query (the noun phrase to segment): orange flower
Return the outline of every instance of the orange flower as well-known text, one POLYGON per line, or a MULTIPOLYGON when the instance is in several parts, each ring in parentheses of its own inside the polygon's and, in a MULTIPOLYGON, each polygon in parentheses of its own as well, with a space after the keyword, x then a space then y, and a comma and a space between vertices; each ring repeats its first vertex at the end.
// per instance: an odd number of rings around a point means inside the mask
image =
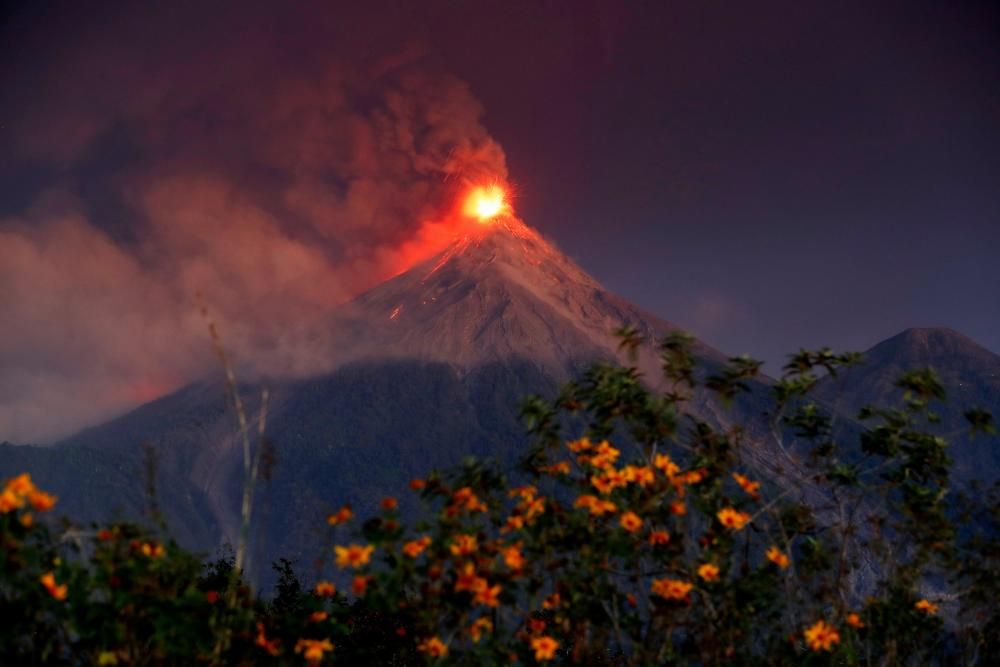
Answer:
POLYGON ((845 620, 848 625, 857 629, 861 629, 865 627, 865 624, 857 613, 848 613, 845 620))
POLYGON ((33 490, 27 496, 29 502, 33 509, 40 512, 45 512, 51 510, 55 505, 57 501, 56 497, 43 491, 33 490))
POLYGON ((551 465, 541 467, 540 471, 547 474, 554 475, 566 475, 570 474, 571 468, 569 463, 565 461, 561 461, 551 465))
POLYGON ((337 566, 341 568, 349 567, 357 569, 368 564, 375 546, 370 545, 364 546, 356 544, 352 544, 346 547, 340 546, 335 546, 336 562, 337 566))
POLYGON ((425 639, 417 645, 417 649, 419 652, 424 653, 429 657, 445 657, 448 653, 448 646, 437 637, 436 636, 425 639))
POLYGON ((416 540, 406 542, 403 547, 403 553, 407 556, 414 559, 418 557, 433 542, 429 536, 424 536, 416 540))
POLYGON ((705 563, 700 566, 697 571, 698 575, 706 582, 713 582, 718 581, 720 569, 716 565, 709 563, 705 563))
POLYGON ((619 488, 627 487, 628 481, 626 475, 622 472, 612 469, 608 469, 601 475, 592 476, 590 480, 593 486, 602 494, 608 494, 619 488))
POLYGON ((768 560, 778 566, 779 568, 784 569, 788 567, 790 563, 790 558, 776 546, 771 546, 767 551, 765 555, 768 560))
POLYGON ((600 516, 606 513, 613 513, 617 511, 617 506, 613 503, 609 501, 604 501, 592 495, 581 495, 574 503, 574 508, 587 508, 593 516, 600 516))
POLYGON ((474 593, 486 587, 488 582, 483 578, 478 576, 473 563, 469 562, 464 564, 461 570, 458 570, 456 575, 455 592, 469 591, 474 593))
POLYGON ((496 608, 499 604, 498 596, 503 588, 498 584, 491 587, 487 583, 476 591, 473 600, 474 603, 496 608))
POLYGON ((745 493, 755 499, 759 498, 759 491, 760 483, 751 480, 739 473, 734 472, 732 476, 745 493))
POLYGON ((525 521, 524 517, 517 515, 512 515, 506 520, 505 524, 501 529, 501 533, 505 533, 522 529, 524 527, 525 521))
POLYGON ((703 480, 703 472, 696 470, 685 472, 682 478, 683 483, 690 485, 695 485, 699 483, 703 480))
POLYGON ((505 563, 510 570, 518 571, 522 570, 524 566, 524 558, 520 550, 521 544, 520 542, 503 549, 502 553, 505 563))
POLYGON ((493 630, 493 625, 490 619, 484 617, 480 617, 469 626, 468 633, 474 644, 479 642, 483 634, 491 633, 493 630))
POLYGON ((0 513, 6 514, 17 509, 20 509, 24 504, 24 499, 14 493, 8 488, 3 491, 0 495, 0 513))
POLYGON ((316 584, 315 591, 318 596, 323 597, 332 597, 336 591, 336 587, 332 582, 326 581, 321 581, 316 584))
POLYGON ((102 529, 96 535, 97 539, 103 542, 109 541, 114 538, 114 533, 107 529, 102 529))
POLYGON ((255 639, 255 645, 262 649, 272 656, 278 656, 280 653, 280 641, 276 639, 269 640, 266 636, 263 623, 258 622, 256 626, 257 628, 257 635, 255 639))
POLYGON ((590 457, 589 462, 593 467, 604 469, 611 468, 620 456, 620 451, 614 447, 607 441, 603 441, 596 446, 596 450, 594 455, 590 457))
POLYGON ((655 482, 655 475, 653 469, 648 466, 639 467, 629 466, 625 469, 630 472, 625 473, 632 478, 629 480, 636 483, 641 487, 649 486, 655 482))
POLYGON ((457 510, 463 509, 469 512, 484 512, 488 511, 488 507, 480 500, 470 487, 462 487, 453 493, 452 498, 452 506, 457 510))
POLYGON ((834 645, 840 642, 840 635, 836 628, 822 620, 818 620, 815 624, 804 630, 804 635, 806 642, 810 649, 817 652, 821 650, 826 651, 832 651, 834 645))
POLYGON ((327 619, 328 615, 326 611, 315 611, 309 617, 311 622, 321 622, 327 619))
POLYGON ((458 536, 449 548, 451 553, 455 556, 467 556, 477 551, 478 545, 476 536, 463 534, 458 536))
POLYGON ((659 546, 668 544, 670 540, 670 534, 665 530, 654 530, 649 534, 648 541, 651 546, 659 546))
POLYGON ((527 486, 516 487, 509 490, 508 494, 510 498, 520 497, 523 502, 530 502, 537 497, 537 488, 532 485, 525 485, 527 486))
POLYGON ((693 587, 692 584, 684 581, 665 578, 663 579, 653 580, 651 589, 653 594, 671 600, 684 600, 693 587))
POLYGON ((366 593, 371 577, 360 575, 356 575, 352 581, 352 591, 355 596, 359 597, 363 597, 366 593))
POLYGON ((162 545, 154 542, 145 542, 140 547, 140 552, 146 557, 154 559, 161 558, 164 554, 164 549, 162 545))
POLYGON ((717 513, 717 518, 723 526, 737 531, 742 529, 750 519, 750 515, 730 507, 720 509, 717 513))
POLYGON ((578 453, 592 449, 592 444, 588 438, 584 437, 575 441, 568 442, 567 447, 574 453, 578 453))
POLYGON ((524 503, 518 506, 523 513, 527 522, 529 523, 540 514, 544 513, 545 507, 545 499, 540 497, 524 503))
POLYGON ((29 473, 23 473, 7 481, 6 488, 15 494, 23 497, 36 489, 29 473))
POLYGON ((654 458, 653 466, 662 471, 668 478, 672 478, 680 472, 680 468, 674 463, 669 455, 663 454, 657 454, 654 458))
POLYGON ((531 638, 530 643, 531 648, 535 653, 535 661, 546 661, 554 659, 556 652, 560 645, 558 641, 548 635, 531 638))
POLYGON ((391 511, 395 510, 398 506, 398 501, 393 497, 384 497, 380 502, 380 506, 383 510, 387 511, 391 511))
POLYGON ((422 479, 417 478, 410 481, 409 486, 412 490, 417 491, 423 490, 426 486, 426 481, 422 479))
POLYGON ((918 610, 923 612, 929 615, 933 615, 937 613, 938 609, 938 604, 933 603, 926 599, 922 599, 915 603, 914 607, 918 610))
POLYGON ((630 511, 623 514, 620 518, 619 522, 622 528, 628 532, 633 533, 637 532, 642 528, 643 522, 642 518, 635 513, 630 511))
POLYGON ((67 585, 63 584, 57 584, 55 577, 53 572, 47 572, 40 577, 40 582, 42 585, 53 598, 60 601, 65 599, 67 595, 68 589, 67 585))
POLYGON ((20 523, 26 528, 30 528, 33 524, 34 521, 32 513, 26 511, 20 518, 20 523))
POLYGON ((558 592, 550 595, 545 598, 542 604, 543 609, 552 609, 561 606, 562 602, 560 594, 558 592))
POLYGON ((334 645, 327 639, 320 640, 310 639, 299 639, 295 647, 295 652, 303 654, 303 657, 310 666, 318 665, 323 659, 325 653, 334 649, 334 645))
POLYGON ((350 506, 346 505, 335 513, 328 516, 327 521, 329 525, 333 526, 342 524, 348 521, 354 516, 350 506))
POLYGON ((687 511, 685 503, 681 501, 675 501, 670 504, 670 510, 672 514, 680 516, 686 515, 687 511))

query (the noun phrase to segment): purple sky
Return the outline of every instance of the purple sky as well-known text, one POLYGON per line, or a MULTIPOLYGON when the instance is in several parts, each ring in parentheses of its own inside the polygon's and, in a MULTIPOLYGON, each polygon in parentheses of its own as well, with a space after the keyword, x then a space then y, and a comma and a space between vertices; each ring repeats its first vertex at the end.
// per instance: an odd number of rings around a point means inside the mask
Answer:
POLYGON ((5 5, 0 25, 0 296, 0 438, 43 439, 104 417, 192 378, 205 367, 203 323, 192 314, 193 291, 201 290, 239 352, 267 360, 268 369, 297 367, 296 337, 313 314, 386 276, 428 245, 461 177, 504 172, 516 188, 518 212, 612 290, 731 353, 751 353, 776 368, 784 353, 805 346, 863 349, 909 326, 950 326, 1000 352, 1000 8, 987 2, 508 2, 497 2, 229 3, 206 12, 201 3, 17 3, 5 5))

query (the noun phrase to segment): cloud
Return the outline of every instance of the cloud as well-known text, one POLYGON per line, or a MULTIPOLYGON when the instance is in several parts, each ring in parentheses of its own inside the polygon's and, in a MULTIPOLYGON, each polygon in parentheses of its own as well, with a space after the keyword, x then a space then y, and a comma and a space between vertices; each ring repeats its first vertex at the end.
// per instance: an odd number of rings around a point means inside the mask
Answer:
POLYGON ((0 333, 0 440, 47 441, 161 394, 210 370, 206 332, 195 302, 200 294, 238 360, 256 373, 301 374, 321 371, 336 361, 318 355, 317 324, 334 306, 434 253, 449 239, 451 204, 469 181, 507 177, 503 150, 482 125, 483 109, 466 84, 426 62, 422 45, 385 38, 383 49, 364 43, 332 17, 272 16, 266 8, 192 18, 193 7, 184 6, 169 16, 145 8, 66 34, 37 66, 40 79, 21 91, 0 142, 11 150, 13 168, 42 173, 48 190, 30 209, 0 222, 0 313, 8 324, 0 333))

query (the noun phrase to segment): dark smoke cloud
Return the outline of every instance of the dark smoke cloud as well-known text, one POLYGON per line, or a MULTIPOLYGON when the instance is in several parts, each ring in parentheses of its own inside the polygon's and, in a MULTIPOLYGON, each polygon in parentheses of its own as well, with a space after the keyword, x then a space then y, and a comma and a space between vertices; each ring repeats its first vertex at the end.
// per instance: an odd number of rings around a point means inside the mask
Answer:
POLYGON ((205 15, 195 8, 162 2, 158 10, 138 9, 32 33, 29 18, 2 74, 18 95, 3 100, 13 112, 0 131, 5 173, 40 173, 30 206, 0 221, 0 332, 0 440, 46 441, 155 397, 212 369, 205 323, 199 315, 195 296, 200 294, 237 359, 257 372, 302 374, 321 371, 334 361, 316 354, 315 328, 331 308, 431 253, 448 237, 448 210, 457 194, 470 180, 507 177, 503 151, 481 124, 483 110, 467 86, 427 60, 422 45, 381 35, 375 44, 343 13, 246 8, 205 15), (29 67, 18 67, 30 53, 47 55, 29 67))

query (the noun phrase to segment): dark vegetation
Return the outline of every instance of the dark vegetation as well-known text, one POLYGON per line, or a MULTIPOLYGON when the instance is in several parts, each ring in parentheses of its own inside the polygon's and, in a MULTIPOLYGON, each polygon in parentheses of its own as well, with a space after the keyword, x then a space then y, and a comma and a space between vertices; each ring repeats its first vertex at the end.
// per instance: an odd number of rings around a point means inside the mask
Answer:
MULTIPOLYGON (((162 475, 140 480, 148 521, 96 523, 84 527, 48 518, 54 499, 23 475, 8 480, 0 497, 0 527, 4 564, 0 578, 0 660, 5 664, 361 664, 560 662, 579 664, 995 664, 1000 654, 1000 503, 995 492, 952 483, 949 446, 940 429, 945 389, 932 371, 901 371, 887 404, 858 406, 858 421, 846 428, 811 393, 860 370, 858 356, 804 351, 792 356, 781 379, 770 386, 764 421, 773 436, 775 460, 769 475, 749 457, 748 434, 763 427, 712 424, 690 409, 697 392, 706 389, 723 404, 744 399, 760 367, 745 357, 702 373, 689 351, 690 340, 678 333, 661 342, 665 390, 652 392, 633 369, 598 363, 551 400, 529 399, 522 410, 531 438, 516 471, 471 457, 463 465, 408 483, 423 510, 404 516, 395 497, 371 507, 333 511, 326 521, 295 501, 327 470, 310 459, 280 459, 283 470, 298 470, 295 487, 280 487, 282 515, 255 515, 275 535, 279 525, 311 521, 329 542, 318 570, 298 559, 275 561, 273 595, 256 595, 236 565, 240 556, 226 553, 208 563, 175 542, 156 508, 178 490, 165 488, 162 475)), ((395 463, 379 456, 377 428, 391 428, 378 413, 394 379, 377 396, 329 408, 329 465, 357 465, 360 476, 395 463), (355 432, 337 418, 340 411, 374 425, 355 432)), ((947 434, 996 448, 995 422, 987 411, 968 404, 956 413, 967 423, 960 433, 952 422, 947 434)), ((509 396, 521 385, 499 386, 508 375, 481 376, 495 391, 455 395, 415 370, 409 381, 430 383, 424 398, 466 404, 471 396, 509 396)), ((422 441, 451 437, 462 422, 429 425, 418 420, 397 427, 432 430, 422 441)), ((124 475, 98 451, 80 448, 81 464, 124 475)), ((253 449, 266 479, 269 446, 262 432, 253 449)), ((495 442, 473 453, 482 457, 514 435, 498 422, 495 442)), ((624 331, 625 351, 641 344, 634 332, 624 331)), ((183 493, 169 502, 199 503, 197 495, 183 493)), ((431 449, 412 452, 433 465, 431 449)))

